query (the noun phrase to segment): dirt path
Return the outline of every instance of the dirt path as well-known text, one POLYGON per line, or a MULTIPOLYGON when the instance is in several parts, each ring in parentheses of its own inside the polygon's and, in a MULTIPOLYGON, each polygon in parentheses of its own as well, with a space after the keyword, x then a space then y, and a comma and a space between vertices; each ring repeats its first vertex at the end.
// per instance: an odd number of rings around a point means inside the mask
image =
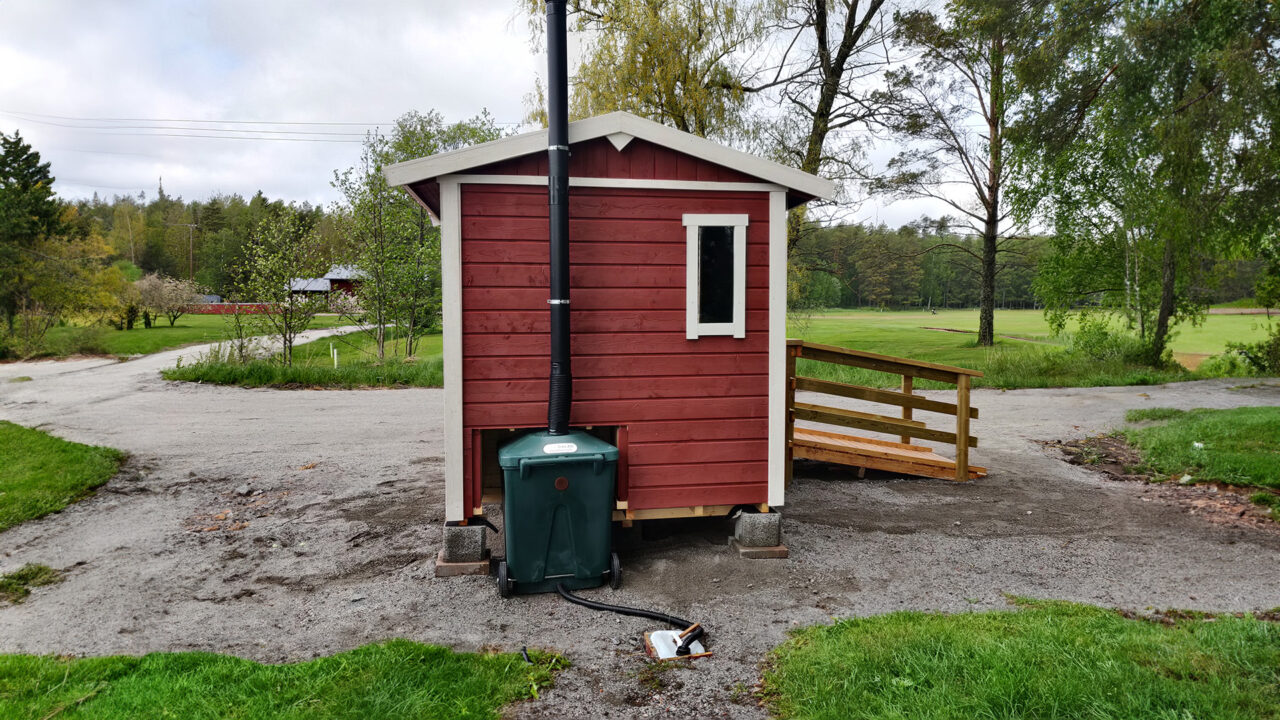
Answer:
POLYGON ((303 659, 394 636, 462 648, 544 646, 565 651, 575 665, 541 701, 511 709, 516 717, 712 717, 763 718, 749 696, 762 657, 791 628, 840 616, 914 608, 962 611, 1006 606, 1003 593, 1077 600, 1111 606, 1252 610, 1280 606, 1280 534, 1212 525, 1143 486, 1107 482, 1050 454, 1036 440, 1077 437, 1115 427, 1133 406, 1222 407, 1280 403, 1280 387, 1265 384, 1236 389, 1233 381, 1208 381, 1157 387, 974 392, 981 445, 973 460, 992 469, 990 477, 964 485, 936 480, 863 479, 808 466, 799 469, 785 509, 788 561, 747 561, 727 551, 725 522, 678 522, 652 526, 645 537, 621 548, 626 580, 622 590, 587 593, 611 602, 666 609, 709 626, 715 658, 660 675, 666 686, 655 692, 636 676, 646 666, 638 646, 647 621, 591 613, 546 595, 501 601, 488 578, 432 578, 442 516, 442 392, 435 390, 288 392, 166 383, 155 374, 165 361, 155 358, 122 364, 62 363, 4 367, 0 373, 33 376, 31 383, 0 383, 0 417, 80 441, 111 445, 135 453, 128 470, 95 496, 57 515, 0 533, 0 572, 34 561, 70 570, 65 583, 36 590, 24 605, 0 607, 0 652, 98 654, 190 649, 228 652, 269 662, 303 659))

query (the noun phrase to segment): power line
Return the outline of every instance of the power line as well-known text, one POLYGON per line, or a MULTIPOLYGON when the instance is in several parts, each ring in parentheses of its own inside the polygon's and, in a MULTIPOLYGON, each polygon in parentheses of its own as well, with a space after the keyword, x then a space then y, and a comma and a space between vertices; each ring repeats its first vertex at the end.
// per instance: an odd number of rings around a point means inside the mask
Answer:
POLYGON ((252 133, 282 135, 319 135, 332 136, 363 137, 365 133, 347 132, 251 129, 225 128, 197 128, 180 126, 160 125, 88 125, 65 123, 27 118, 0 110, 0 113, 23 121, 65 128, 95 130, 187 130, 203 132, 235 133, 244 134, 252 133))
MULTIPOLYGON (((170 122, 212 124, 289 125, 324 126, 357 126, 370 127, 395 125, 395 121, 373 122, 327 121, 281 121, 259 120, 221 120, 166 118, 110 118, 65 116, 24 111, 0 110, 0 113, 82 122, 138 122, 159 123, 170 122)), ((497 125, 520 126, 521 122, 493 122, 497 125)))
POLYGON ((256 141, 307 142, 343 143, 350 144, 360 144, 361 140, 348 140, 324 138, 298 138, 276 137, 248 137, 217 135, 208 135, 173 133, 127 133, 104 132, 96 134, 108 136, 160 137, 194 138, 228 140, 256 141))
POLYGON ((313 121, 265 121, 231 120, 186 119, 170 118, 102 118, 65 116, 22 111, 0 110, 3 114, 22 115, 72 121, 91 122, 172 122, 214 124, 247 124, 270 125, 311 125, 334 126, 369 126, 392 125, 395 122, 378 122, 370 123, 337 121, 333 122, 313 121))

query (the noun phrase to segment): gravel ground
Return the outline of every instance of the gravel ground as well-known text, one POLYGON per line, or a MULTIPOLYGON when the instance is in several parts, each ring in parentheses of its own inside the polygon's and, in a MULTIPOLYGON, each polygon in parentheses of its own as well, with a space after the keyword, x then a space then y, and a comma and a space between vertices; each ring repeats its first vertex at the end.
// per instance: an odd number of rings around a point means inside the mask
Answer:
POLYGON ((788 629, 841 616, 910 609, 957 611, 1006 607, 1005 592, 1131 608, 1174 607, 1232 611, 1280 606, 1280 533, 1210 522, 1172 499, 1141 485, 1111 482, 1065 462, 1035 441, 1079 437, 1118 426, 1129 407, 1226 407, 1280 404, 1280 385, 1209 381, 1154 387, 974 392, 982 419, 973 423, 982 443, 973 460, 992 469, 988 477, 962 485, 940 480, 867 478, 807 465, 798 468, 784 513, 788 560, 743 560, 727 549, 728 523, 718 520, 655 522, 621 542, 624 588, 583 593, 610 602, 663 609, 705 624, 714 657, 663 673, 647 673, 640 638, 652 622, 591 612, 546 595, 500 601, 489 578, 433 578, 443 512, 441 390, 273 391, 168 383, 156 373, 190 348, 122 363, 87 360, 0 365, 0 417, 77 441, 114 446, 133 454, 125 471, 94 496, 59 514, 0 533, 0 572, 34 561, 68 570, 65 583, 36 589, 25 604, 0 608, 0 651, 89 655, 175 650, 213 650, 271 662, 308 659, 394 636, 463 648, 540 646, 563 651, 575 664, 541 700, 509 708, 511 717, 765 717, 751 697, 764 653, 784 639, 788 629))

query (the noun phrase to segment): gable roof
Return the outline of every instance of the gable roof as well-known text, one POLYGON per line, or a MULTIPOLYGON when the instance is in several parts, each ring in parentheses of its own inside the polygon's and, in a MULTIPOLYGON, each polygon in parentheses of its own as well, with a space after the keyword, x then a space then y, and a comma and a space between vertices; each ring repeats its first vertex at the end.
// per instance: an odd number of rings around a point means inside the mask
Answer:
POLYGON ((347 265, 339 264, 331 267, 327 274, 323 275, 323 279, 330 280, 360 280, 364 279, 366 274, 354 265, 347 265))
MULTIPOLYGON (((568 135, 570 145, 606 136, 620 151, 634 137, 782 186, 810 197, 832 199, 835 192, 835 183, 804 172, 626 112, 615 112, 568 123, 568 135)), ((518 157, 547 151, 547 133, 545 129, 516 135, 470 147, 386 166, 383 172, 389 184, 396 186, 407 185, 518 157)))
POLYGON ((290 292, 331 292, 331 284, 329 280, 321 278, 298 278, 290 281, 290 292))

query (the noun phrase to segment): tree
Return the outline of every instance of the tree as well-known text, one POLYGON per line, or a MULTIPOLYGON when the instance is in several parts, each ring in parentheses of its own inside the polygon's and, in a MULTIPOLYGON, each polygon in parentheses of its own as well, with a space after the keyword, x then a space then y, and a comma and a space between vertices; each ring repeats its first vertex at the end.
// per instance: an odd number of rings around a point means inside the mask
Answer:
POLYGON ((50 163, 41 161, 40 155, 16 131, 12 137, 0 132, 0 310, 4 315, 9 332, 13 332, 20 300, 33 282, 32 268, 40 258, 36 245, 59 232, 62 207, 54 195, 50 163))
POLYGON ((329 269, 329 259, 324 256, 319 234, 305 222, 301 208, 291 205, 263 219, 250 241, 243 273, 245 279, 239 290, 244 298, 266 304, 266 311, 253 317, 263 323, 263 329, 279 338, 281 345, 281 357, 284 365, 291 365, 293 346, 297 335, 306 330, 316 313, 325 307, 323 300, 307 294, 293 292, 291 283, 296 279, 318 277, 329 269))
POLYGON ((1131 0, 1100 12, 1089 1, 1058 4, 1045 14, 1044 42, 1019 74, 1030 87, 1026 122, 1020 130, 1029 139, 1020 162, 1028 181, 1023 208, 1054 224, 1054 249, 1038 284, 1048 310, 1060 318, 1086 301, 1126 317, 1146 343, 1149 362, 1164 357, 1172 325, 1201 313, 1207 299, 1199 292, 1204 261, 1258 247, 1280 229, 1280 138, 1275 137, 1280 107, 1274 79, 1280 75, 1280 7, 1263 0, 1189 0, 1156 4, 1131 0))
POLYGON ((1012 67, 1019 34, 1023 28, 1023 4, 1006 0, 953 0, 946 5, 945 18, 920 9, 897 15, 897 38, 907 51, 918 56, 916 64, 887 72, 889 91, 894 100, 894 113, 886 118, 886 124, 908 144, 888 164, 888 172, 873 183, 874 190, 905 198, 930 198, 947 204, 982 242, 976 251, 960 243, 940 243, 928 249, 946 248, 969 256, 977 263, 980 286, 978 345, 994 345, 994 314, 997 276, 1005 266, 998 262, 1017 240, 1002 193, 1010 172, 1005 159, 1009 140, 1005 132, 1019 92, 1012 67), (963 196, 955 195, 955 187, 963 188, 963 196))
POLYGON ((138 251, 142 232, 145 227, 145 218, 141 209, 134 204, 131 198, 127 198, 116 204, 112 214, 112 227, 109 237, 117 254, 128 258, 130 262, 136 265, 138 261, 138 251))
POLYGON ((359 312, 350 313, 374 339, 379 359, 385 356, 386 328, 392 323, 405 343, 406 356, 413 356, 419 338, 437 324, 440 306, 440 255, 438 230, 432 226, 423 208, 409 196, 388 186, 381 170, 385 164, 431 155, 498 138, 501 133, 487 112, 463 122, 447 123, 438 112, 409 112, 399 118, 389 137, 375 132, 366 137, 359 165, 334 174, 333 186, 343 194, 343 202, 329 214, 340 221, 350 242, 345 259, 363 274, 357 292, 359 312))
MULTIPOLYGON (((699 135, 725 138, 742 129, 746 99, 740 81, 744 71, 738 56, 757 41, 759 13, 752 2, 733 0, 573 0, 568 4, 573 28, 583 39, 582 60, 571 80, 570 114, 574 119, 623 110, 699 135)), ((545 0, 520 0, 529 15, 534 46, 539 46, 544 32, 545 0)), ((537 87, 530 119, 545 121, 542 87, 537 87)))
POLYGON ((155 320, 162 316, 168 317, 170 327, 198 301, 198 289, 193 281, 175 278, 165 278, 156 274, 150 274, 135 283, 143 313, 145 327, 150 328, 155 320))
MULTIPOLYGON (((843 181, 864 175, 860 162, 862 145, 851 132, 875 122, 886 108, 882 95, 866 82, 886 67, 885 47, 889 31, 882 13, 883 0, 715 0, 572 0, 568 5, 577 29, 585 38, 586 50, 572 82, 571 106, 578 115, 627 110, 696 134, 727 140, 755 141, 761 150, 807 172, 843 181), (769 114, 750 112, 755 100, 777 109, 769 114)), ((545 0, 519 0, 529 15, 534 38, 541 37, 545 0)), ((799 238, 792 232, 792 247, 799 238)))
POLYGON ((44 350, 44 339, 48 329, 74 313, 103 319, 119 315, 125 308, 128 284, 119 269, 106 264, 111 252, 108 244, 92 225, 79 225, 76 206, 65 205, 60 214, 57 226, 67 231, 34 241, 22 271, 22 283, 13 289, 16 307, 11 339, 20 357, 30 357, 44 350))

